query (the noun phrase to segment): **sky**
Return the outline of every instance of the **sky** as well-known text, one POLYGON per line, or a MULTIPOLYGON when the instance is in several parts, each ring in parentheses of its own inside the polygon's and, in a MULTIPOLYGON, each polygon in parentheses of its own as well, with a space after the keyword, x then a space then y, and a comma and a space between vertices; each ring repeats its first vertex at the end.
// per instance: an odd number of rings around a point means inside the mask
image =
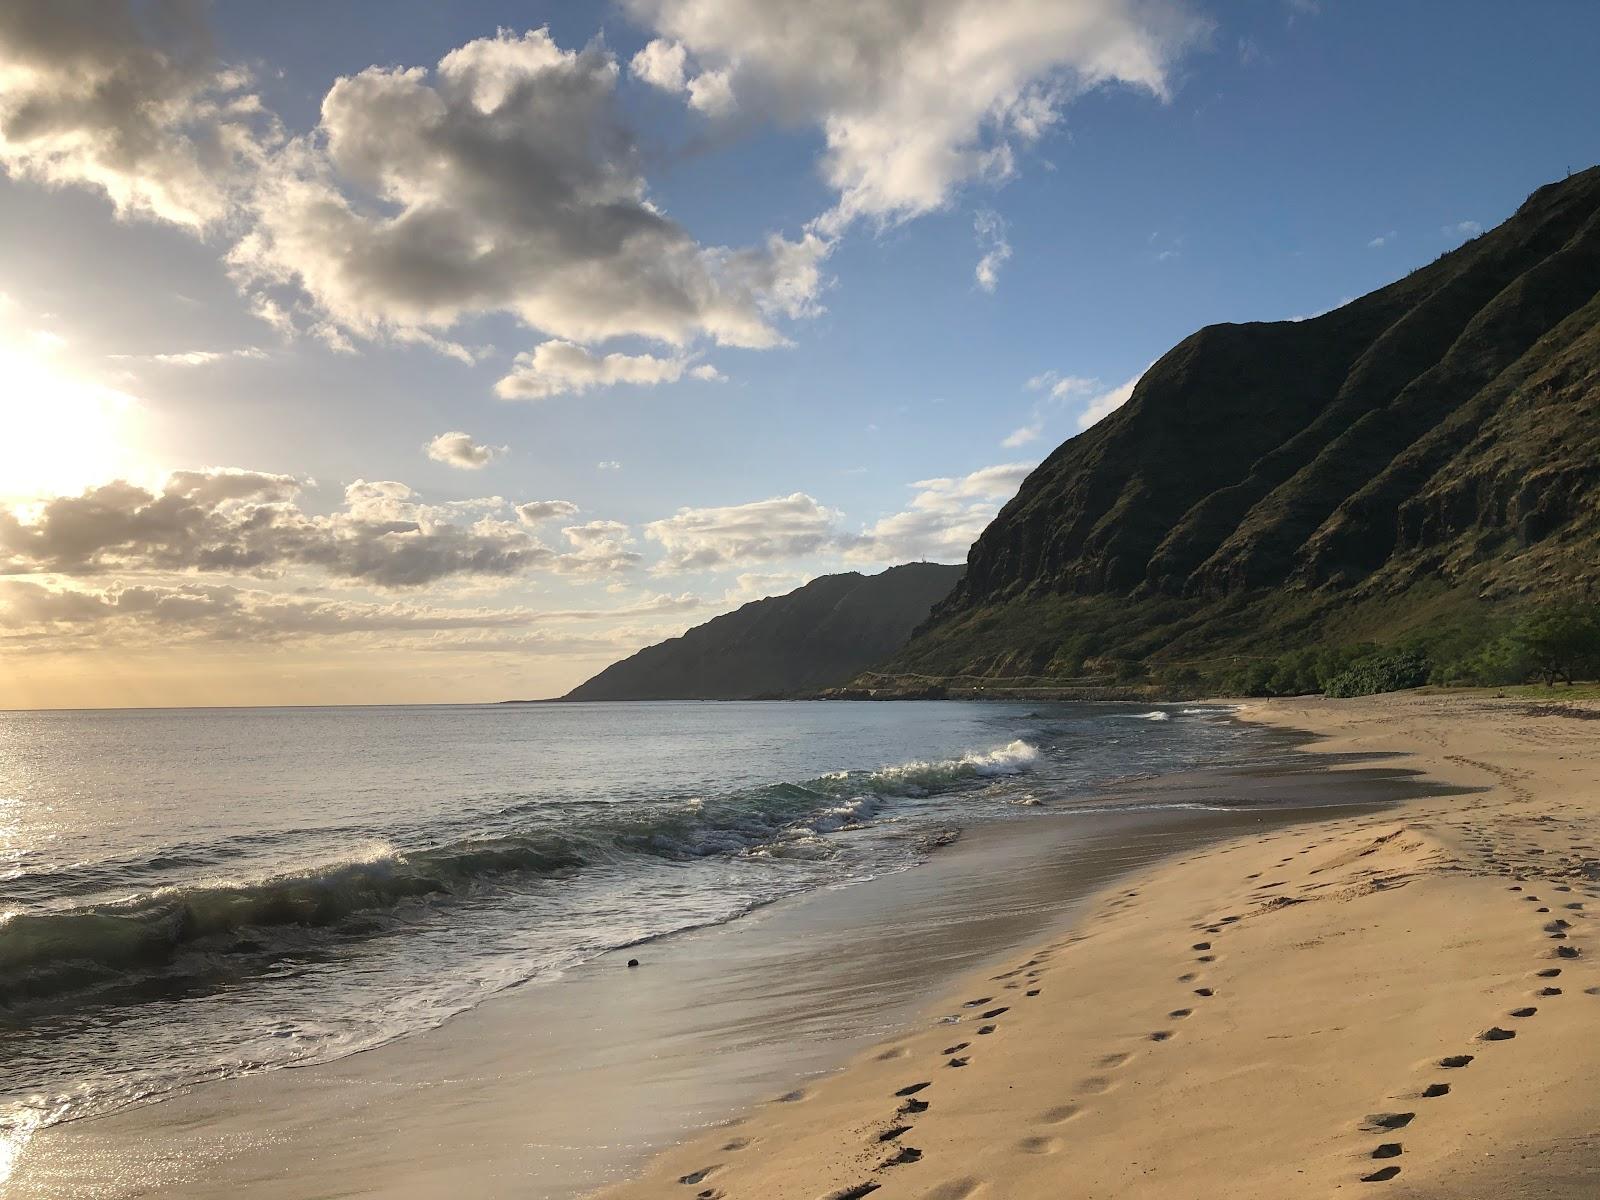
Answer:
POLYGON ((1306 319, 1384 284, 1508 217, 1532 189, 1600 160, 1600 6, 1574 0, 1387 4, 1299 0, 619 0, 609 3, 10 0, 0 3, 0 707, 468 702, 556 695, 632 650, 821 574, 923 559, 954 563, 1037 462, 1126 400, 1143 369, 1194 329, 1213 322, 1306 319))

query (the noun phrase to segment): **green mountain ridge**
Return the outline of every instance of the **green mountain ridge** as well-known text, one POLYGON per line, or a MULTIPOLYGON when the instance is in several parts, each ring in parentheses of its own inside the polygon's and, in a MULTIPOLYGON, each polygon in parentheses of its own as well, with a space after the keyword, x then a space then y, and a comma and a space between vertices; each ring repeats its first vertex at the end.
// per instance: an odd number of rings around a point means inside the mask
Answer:
POLYGON ((1473 627, 1540 599, 1592 591, 1600 580, 1600 167, 1537 190, 1508 221, 1395 283, 1308 321, 1212 325, 1186 339, 1150 367, 1123 408, 1058 448, 1032 473, 970 550, 966 576, 900 651, 854 681, 855 687, 1030 686, 1171 678, 1205 682, 1274 653, 1473 627))
POLYGON ((562 700, 744 699, 805 694, 844 683, 863 669, 895 652, 960 578, 965 567, 913 562, 868 577, 855 572, 822 576, 784 595, 755 601, 615 663, 568 693, 562 700))

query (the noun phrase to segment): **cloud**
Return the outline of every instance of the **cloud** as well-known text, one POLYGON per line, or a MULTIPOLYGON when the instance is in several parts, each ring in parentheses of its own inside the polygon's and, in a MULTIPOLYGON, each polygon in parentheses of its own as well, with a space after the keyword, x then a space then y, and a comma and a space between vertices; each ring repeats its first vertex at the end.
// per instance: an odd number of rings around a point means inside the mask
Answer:
POLYGON ((1128 401, 1144 372, 1142 371, 1124 382, 1093 397, 1079 415, 1077 421, 1080 430, 1087 429, 1115 411, 1128 401))
POLYGON ((280 643, 320 639, 357 639, 370 644, 402 644, 414 649, 480 650, 499 647, 501 640, 547 653, 603 653, 636 645, 641 631, 630 627, 595 636, 551 635, 538 627, 550 624, 588 624, 693 613, 710 607, 705 599, 692 594, 645 594, 632 603, 609 609, 563 609, 451 607, 404 602, 376 603, 189 581, 174 584, 115 582, 104 588, 53 585, 17 580, 0 580, 0 645, 11 651, 75 651, 203 642, 280 643), (492 644, 482 640, 486 632, 497 636, 492 644))
POLYGON ((519 519, 525 524, 533 525, 555 518, 566 518, 577 514, 579 506, 571 501, 561 500, 529 501, 516 506, 515 511, 519 519))
POLYGON ((858 218, 896 222, 944 207, 957 187, 975 180, 1001 180, 1014 173, 1018 148, 1034 142, 1059 121, 1069 101, 1100 85, 1123 84, 1165 99, 1172 63, 1210 28, 1175 0, 1076 0, 1072 3, 1040 3, 1035 0, 821 0, 801 7, 758 0, 625 0, 633 15, 660 35, 633 62, 637 77, 682 96, 708 116, 766 119, 819 129, 825 142, 821 172, 839 199, 816 229, 830 237, 858 218))
POLYGON ((897 563, 915 560, 964 561, 971 545, 993 519, 1002 503, 1012 497, 1036 464, 1021 462, 988 466, 964 476, 928 479, 910 485, 919 490, 906 510, 881 519, 860 534, 845 539, 846 557, 856 561, 897 563))
POLYGON ((1046 393, 1046 398, 1033 406, 1031 421, 1013 431, 1001 440, 1001 446, 1010 449, 1015 449, 1037 440, 1043 433, 1051 410, 1059 405, 1085 393, 1093 393, 1102 386, 1098 379, 1088 377, 1064 375, 1053 369, 1031 376, 1024 385, 1027 390, 1046 393))
POLYGON ((581 394, 595 388, 623 384, 646 386, 675 382, 686 375, 702 381, 719 382, 725 378, 710 364, 694 365, 686 356, 660 357, 648 354, 631 355, 620 353, 596 354, 581 346, 564 340, 551 340, 517 356, 510 373, 497 382, 494 392, 503 399, 543 399, 565 394, 581 394))
POLYGON ((753 601, 786 594, 810 581, 815 576, 800 572, 779 572, 775 573, 743 573, 736 576, 735 585, 726 591, 724 601, 727 605, 740 606, 753 601))
POLYGON ((1012 257, 1012 249, 1006 237, 1006 225, 999 215, 989 210, 981 210, 975 215, 974 226, 979 248, 983 253, 975 269, 975 277, 978 284, 984 291, 991 293, 995 291, 1001 266, 1012 257))
POLYGON ((1381 248, 1391 242, 1397 236, 1396 231, 1391 230, 1385 233, 1377 235, 1368 241, 1367 247, 1374 249, 1381 248))
POLYGON ((258 347, 250 346, 221 351, 206 351, 198 350, 178 352, 143 354, 114 354, 107 356, 114 361, 143 362, 175 367, 199 367, 230 360, 265 360, 268 356, 266 351, 258 347))
POLYGON ((1001 445, 1006 448, 1016 448, 1036 440, 1043 432, 1043 421, 1034 421, 1033 423, 1020 427, 1002 439, 1001 445))
POLYGON ((1483 233, 1483 228, 1481 224, 1472 220, 1464 220, 1452 224, 1448 224, 1442 227, 1441 232, 1448 237, 1466 239, 1474 238, 1483 233))
POLYGON ((662 546, 666 554, 655 569, 660 572, 716 569, 807 555, 828 548, 835 538, 834 522, 839 515, 802 492, 785 496, 725 507, 681 508, 674 516, 646 524, 645 535, 662 546))
POLYGON ((156 5, 160 19, 145 25, 130 0, 9 0, 0 7, 0 167, 15 177, 98 189, 107 196, 120 216, 154 218, 197 229, 217 224, 228 214, 275 127, 248 89, 249 73, 218 63, 196 5, 156 5))
POLYGON ((634 541, 628 526, 617 521, 597 520, 580 525, 563 527, 562 532, 573 549, 556 560, 555 569, 564 575, 597 576, 618 574, 637 566, 643 557, 631 548, 634 541))
POLYGON ((508 447, 503 446, 497 447, 476 442, 469 434, 459 431, 450 431, 437 435, 423 447, 429 459, 458 469, 475 470, 485 467, 496 457, 508 452, 508 447))
POLYGON ((407 485, 394 481, 358 481, 345 488, 342 507, 327 515, 306 513, 297 502, 302 483, 288 476, 233 470, 175 471, 158 493, 121 480, 23 509, 0 509, 0 573, 93 576, 183 572, 272 575, 298 569, 380 588, 412 588, 457 578, 506 578, 534 571, 589 575, 625 570, 638 560, 623 549, 614 530, 608 544, 568 535, 573 548, 561 552, 544 545, 519 522, 498 515, 511 507, 499 496, 427 505, 407 485))
POLYGON ((615 460, 602 460, 596 464, 596 469, 602 471, 614 471, 622 469, 622 462, 615 460))
POLYGON ((503 312, 552 337, 583 344, 632 334, 679 347, 702 337, 726 346, 767 347, 783 343, 771 319, 803 314, 813 302, 826 245, 814 236, 793 243, 777 236, 747 249, 702 246, 650 201, 634 145, 613 110, 618 64, 600 42, 569 52, 540 29, 475 40, 449 52, 433 68, 372 67, 338 80, 324 98, 318 130, 287 145, 261 174, 253 201, 254 229, 232 250, 231 261, 243 284, 259 293, 277 286, 298 288, 333 334, 366 337, 439 331, 476 314, 503 312))

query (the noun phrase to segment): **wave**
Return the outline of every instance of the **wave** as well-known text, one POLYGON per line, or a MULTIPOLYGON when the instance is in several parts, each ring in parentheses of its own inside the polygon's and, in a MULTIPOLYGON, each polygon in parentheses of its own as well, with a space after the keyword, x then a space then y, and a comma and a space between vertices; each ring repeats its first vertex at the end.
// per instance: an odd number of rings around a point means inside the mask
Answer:
POLYGON ((1171 714, 1163 710, 1155 710, 1140 714, 1129 714, 1134 719, 1152 721, 1165 721, 1170 720, 1171 714))
POLYGON ((0 1006, 18 1006, 66 994, 90 993, 152 977, 226 973, 251 961, 269 961, 306 948, 304 930, 357 934, 379 932, 406 905, 437 905, 468 898, 482 889, 534 885, 642 857, 681 862, 718 856, 811 859, 833 854, 825 834, 862 826, 895 796, 921 796, 1032 768, 1039 751, 1020 740, 998 749, 941 761, 917 761, 870 771, 839 772, 801 783, 782 783, 708 799, 593 807, 560 826, 477 837, 412 851, 371 845, 340 860, 255 880, 222 880, 156 889, 120 902, 0 915, 0 1006))

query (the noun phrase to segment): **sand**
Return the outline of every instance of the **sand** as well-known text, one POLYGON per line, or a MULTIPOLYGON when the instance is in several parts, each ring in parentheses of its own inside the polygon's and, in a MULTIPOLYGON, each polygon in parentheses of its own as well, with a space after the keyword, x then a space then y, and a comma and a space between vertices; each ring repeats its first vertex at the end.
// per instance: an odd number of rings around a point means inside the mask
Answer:
POLYGON ((924 1013, 910 1033, 858 1055, 845 1069, 661 1155, 641 1178, 605 1193, 606 1200, 673 1197, 719 1200, 994 1197, 1009 1200, 1240 1200, 1320 1196, 1569 1198, 1600 1196, 1600 941, 1591 932, 1600 903, 1600 705, 1405 695, 1358 701, 1299 700, 1248 704, 1243 717, 1321 733, 1317 751, 1391 757, 1461 791, 1388 810, 1242 837, 1122 878, 1039 945, 975 974, 924 1013))

